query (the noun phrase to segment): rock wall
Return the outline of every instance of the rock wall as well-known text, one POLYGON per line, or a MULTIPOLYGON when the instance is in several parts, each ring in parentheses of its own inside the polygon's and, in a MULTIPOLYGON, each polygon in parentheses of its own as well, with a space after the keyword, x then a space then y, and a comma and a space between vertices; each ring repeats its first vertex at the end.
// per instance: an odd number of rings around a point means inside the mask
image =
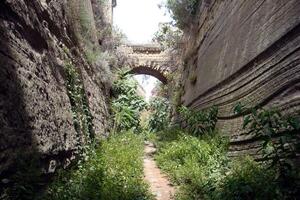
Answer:
POLYGON ((15 160, 30 152, 37 154, 45 165, 45 171, 52 172, 57 165, 68 165, 78 150, 88 139, 81 131, 75 130, 72 108, 67 87, 66 63, 71 62, 75 70, 79 75, 84 88, 85 96, 92 119, 92 130, 97 138, 107 135, 108 122, 107 87, 94 74, 95 68, 86 61, 80 46, 80 42, 76 36, 80 24, 76 11, 79 2, 84 2, 89 13, 93 16, 91 1, 55 0, 50 1, 42 0, 1 0, 0 5, 0 179, 15 171, 13 165, 15 160))
POLYGON ((300 109, 300 19, 300 1, 296 0, 283 1, 279 0, 258 0, 244 1, 234 0, 230 1, 214 0, 203 0, 199 8, 197 17, 190 28, 185 31, 184 73, 183 77, 184 93, 182 100, 185 106, 200 110, 215 105, 219 107, 219 117, 218 128, 225 134, 231 135, 231 156, 249 154, 256 155, 259 142, 253 140, 242 133, 241 129, 242 118, 233 114, 232 108, 238 102, 252 106, 256 105, 277 107, 286 112, 299 113, 300 109))

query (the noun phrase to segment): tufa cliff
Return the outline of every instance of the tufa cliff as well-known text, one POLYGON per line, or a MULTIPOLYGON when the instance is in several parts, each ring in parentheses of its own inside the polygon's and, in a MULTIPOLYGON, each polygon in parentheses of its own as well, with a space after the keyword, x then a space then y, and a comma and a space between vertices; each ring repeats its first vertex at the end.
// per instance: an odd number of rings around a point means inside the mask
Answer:
POLYGON ((243 119, 233 113, 233 107, 239 102, 251 106, 276 107, 285 113, 299 114, 300 108, 300 16, 300 2, 296 0, 282 1, 278 0, 270 1, 261 0, 245 1, 238 1, 204 0, 199 6, 192 24, 185 28, 184 49, 184 62, 183 83, 184 93, 182 97, 183 104, 191 108, 200 110, 216 105, 219 109, 218 127, 225 134, 230 135, 231 141, 230 152, 231 156, 235 156, 248 154, 256 156, 259 143, 241 132, 243 119))
POLYGON ((82 0, 78 1, 72 0, 3 0, 0 4, 0 118, 0 178, 4 177, 15 170, 14 165, 17 157, 21 158, 25 156, 38 155, 44 167, 44 172, 53 172, 58 165, 67 166, 85 144, 93 138, 100 138, 107 135, 108 121, 108 94, 110 86, 106 77, 109 72, 109 64, 97 57, 105 47, 100 47, 101 43, 109 44, 111 25, 112 1, 82 0))

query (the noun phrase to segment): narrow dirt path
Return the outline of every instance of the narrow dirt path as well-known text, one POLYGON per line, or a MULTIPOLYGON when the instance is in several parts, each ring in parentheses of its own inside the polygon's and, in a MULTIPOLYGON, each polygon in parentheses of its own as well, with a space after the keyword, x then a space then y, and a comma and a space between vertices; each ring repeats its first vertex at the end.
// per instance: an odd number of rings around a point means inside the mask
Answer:
POLYGON ((145 152, 144 161, 144 168, 145 180, 149 183, 152 194, 154 194, 157 200, 171 200, 173 195, 174 195, 175 191, 174 187, 171 185, 168 179, 165 175, 161 173, 160 169, 157 166, 153 158, 153 154, 155 153, 156 149, 152 143, 146 142, 144 152, 145 152))

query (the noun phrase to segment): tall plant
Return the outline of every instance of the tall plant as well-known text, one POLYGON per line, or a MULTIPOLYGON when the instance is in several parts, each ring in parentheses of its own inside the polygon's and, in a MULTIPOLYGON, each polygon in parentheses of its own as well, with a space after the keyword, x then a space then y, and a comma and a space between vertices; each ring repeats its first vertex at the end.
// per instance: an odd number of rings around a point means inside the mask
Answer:
POLYGON ((145 109, 147 104, 142 97, 137 94, 137 82, 133 79, 131 75, 127 73, 129 71, 123 70, 118 71, 118 78, 113 85, 113 89, 117 96, 112 102, 113 118, 113 132, 120 132, 118 131, 133 129, 138 130, 140 127, 140 112, 145 109))
POLYGON ((150 131, 154 132, 163 130, 168 126, 169 120, 170 107, 169 102, 166 98, 160 97, 154 97, 150 102, 149 108, 150 107, 151 114, 149 118, 148 126, 150 131))
POLYGON ((214 131, 216 125, 217 119, 218 110, 217 107, 212 107, 206 110, 200 111, 196 111, 189 109, 183 106, 179 108, 179 112, 182 119, 185 124, 187 129, 189 133, 195 136, 199 136, 205 134, 205 133, 214 131))

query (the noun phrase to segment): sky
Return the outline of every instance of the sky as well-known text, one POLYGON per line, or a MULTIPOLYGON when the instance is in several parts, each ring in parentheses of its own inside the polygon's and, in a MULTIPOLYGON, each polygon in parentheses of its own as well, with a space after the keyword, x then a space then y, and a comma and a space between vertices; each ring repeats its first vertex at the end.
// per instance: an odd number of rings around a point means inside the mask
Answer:
POLYGON ((135 75, 134 77, 144 89, 146 94, 145 95, 145 101, 148 102, 151 98, 152 94, 152 90, 154 89, 156 85, 159 81, 159 80, 154 77, 153 77, 149 75, 135 75))
POLYGON ((129 41, 135 43, 148 43, 152 41, 153 35, 157 30, 159 22, 167 22, 171 21, 170 17, 166 14, 165 10, 159 9, 158 5, 162 3, 165 0, 117 0, 117 5, 114 9, 114 14, 113 18, 114 24, 122 30, 127 36, 129 41))
MULTIPOLYGON (((158 5, 162 3, 165 0, 117 0, 117 5, 114 9, 113 14, 113 21, 115 26, 117 26, 126 36, 130 43, 140 44, 151 43, 154 33, 158 30, 158 26, 160 22, 167 22, 171 21, 170 15, 167 15, 165 10, 159 8, 158 5)), ((153 89, 158 81, 157 79, 151 76, 141 75, 136 75, 135 78, 140 84, 146 92, 146 101, 149 101, 151 94, 152 89, 153 89)))

